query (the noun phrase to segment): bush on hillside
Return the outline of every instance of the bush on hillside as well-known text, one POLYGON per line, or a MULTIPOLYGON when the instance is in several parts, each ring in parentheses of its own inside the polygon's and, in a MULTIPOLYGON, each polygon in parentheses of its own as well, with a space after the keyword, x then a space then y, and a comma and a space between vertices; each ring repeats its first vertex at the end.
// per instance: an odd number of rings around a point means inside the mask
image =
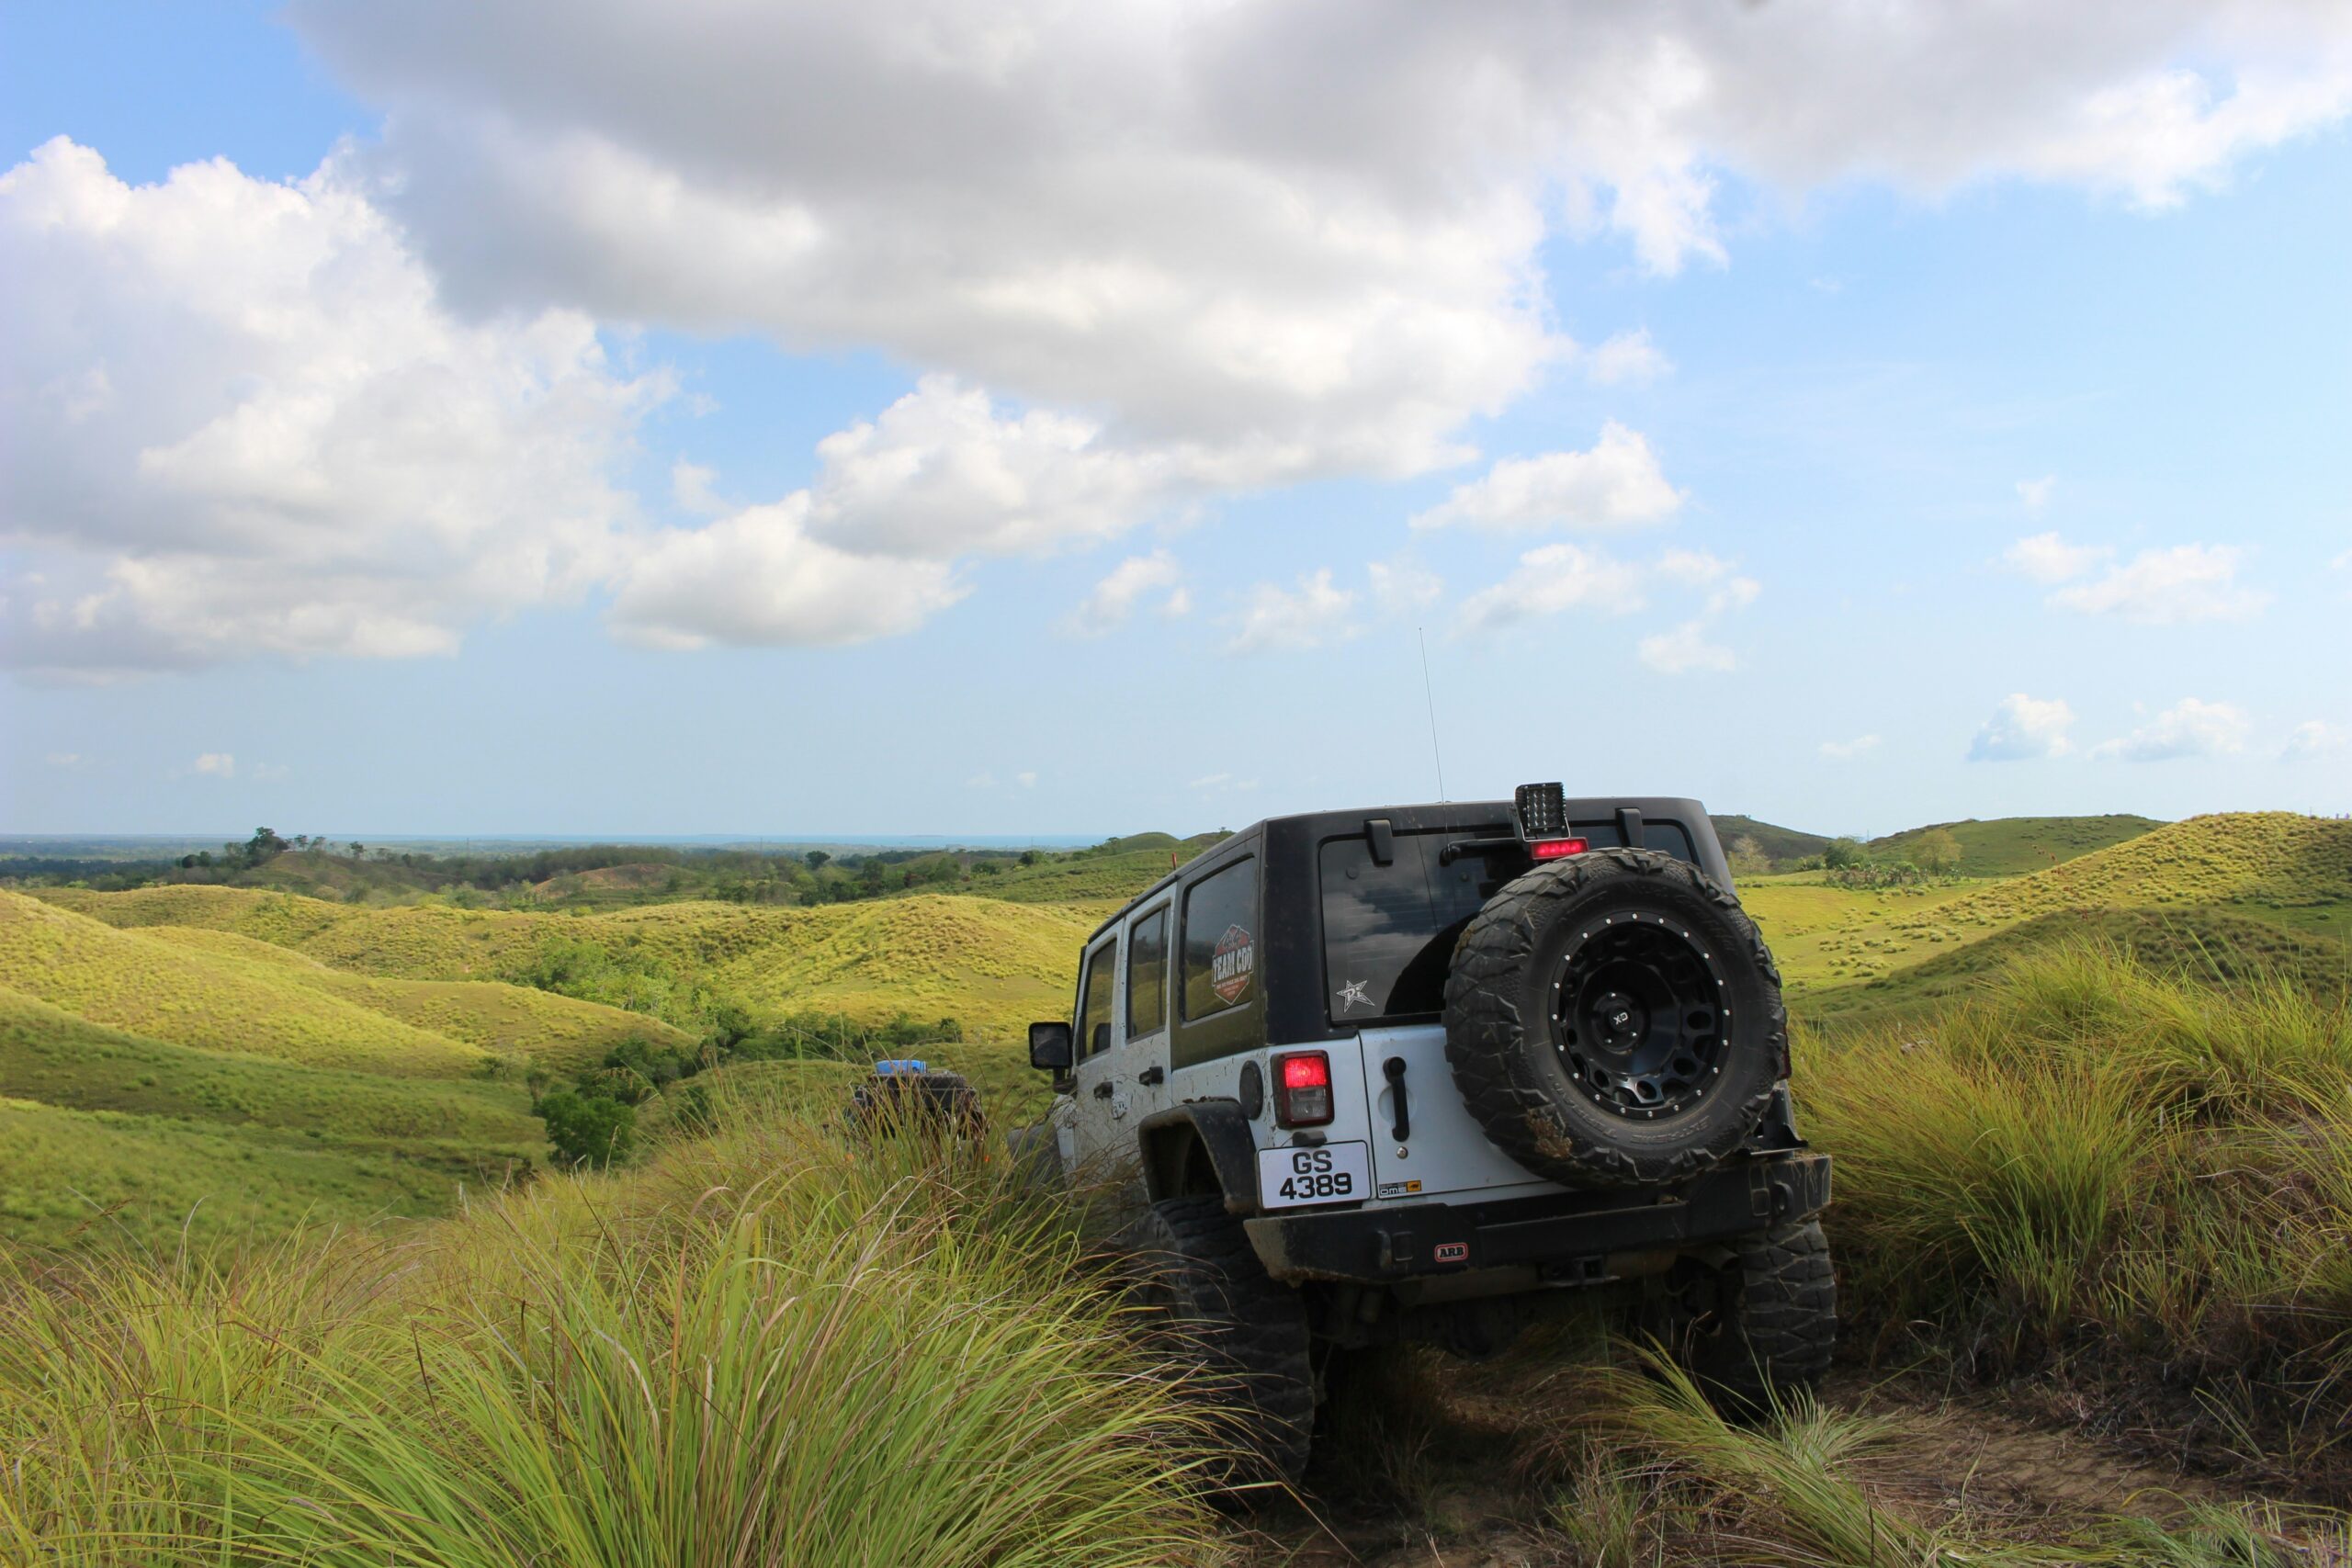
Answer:
POLYGON ((600 1169, 626 1160, 634 1148, 635 1108, 605 1094, 585 1093, 564 1087, 542 1096, 534 1110, 545 1122, 550 1146, 560 1165, 600 1169))
POLYGON ((1906 861, 1866 861, 1826 871, 1823 879, 1827 885, 1854 889, 1883 889, 1923 885, 1934 879, 1922 867, 1906 861))
POLYGON ((1937 826, 1919 835, 1910 848, 1908 859, 1928 874, 1939 876, 1951 875, 1959 870, 1963 857, 1962 848, 1957 837, 1948 829, 1937 826))
POLYGON ((1830 840, 1820 857, 1823 867, 1833 871, 1849 869, 1864 864, 1870 857, 1867 848, 1860 839, 1849 836, 1840 836, 1830 840))

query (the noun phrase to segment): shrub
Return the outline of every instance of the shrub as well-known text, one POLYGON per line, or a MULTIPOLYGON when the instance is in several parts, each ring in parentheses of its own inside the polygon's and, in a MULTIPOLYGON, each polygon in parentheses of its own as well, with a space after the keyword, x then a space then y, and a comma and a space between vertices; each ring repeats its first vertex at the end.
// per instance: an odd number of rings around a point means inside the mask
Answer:
POLYGON ((585 1094, 571 1089, 558 1089, 540 1099, 536 1110, 546 1124, 550 1145, 561 1165, 599 1168, 626 1159, 634 1146, 635 1108, 604 1095, 585 1094))

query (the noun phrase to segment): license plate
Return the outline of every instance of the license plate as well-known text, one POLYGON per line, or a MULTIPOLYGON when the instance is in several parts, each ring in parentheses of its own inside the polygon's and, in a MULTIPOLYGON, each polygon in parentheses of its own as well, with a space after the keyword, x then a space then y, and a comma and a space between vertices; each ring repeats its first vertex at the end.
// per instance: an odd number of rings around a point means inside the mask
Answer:
POLYGON ((1261 1205, 1267 1210, 1310 1204, 1357 1201, 1371 1197, 1368 1144, 1359 1141, 1312 1146, 1279 1147, 1259 1151, 1261 1205))

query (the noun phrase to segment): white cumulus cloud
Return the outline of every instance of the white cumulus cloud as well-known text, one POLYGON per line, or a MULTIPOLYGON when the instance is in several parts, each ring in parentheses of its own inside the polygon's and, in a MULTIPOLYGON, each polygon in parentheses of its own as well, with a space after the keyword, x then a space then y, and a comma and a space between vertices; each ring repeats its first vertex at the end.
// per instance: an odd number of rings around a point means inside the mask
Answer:
POLYGON ((1818 750, 1823 756, 1838 761, 1852 761, 1875 750, 1882 742, 1882 738, 1874 733, 1855 737, 1849 739, 1823 741, 1818 750))
POLYGON ((185 166, 159 185, 126 185, 90 150, 59 138, 0 177, 0 399, 11 412, 0 458, 0 536, 23 551, 42 585, 12 600, 0 625, 0 659, 18 667, 98 676, 205 664, 251 654, 396 656, 449 651, 480 616, 580 595, 611 568, 631 505, 610 476, 641 412, 667 393, 666 380, 616 373, 585 315, 550 309, 466 321, 447 310, 400 230, 333 163, 288 185, 255 179, 220 161, 185 166))
POLYGON ((1301 577, 1295 592, 1264 582, 1254 585, 1236 618, 1227 650, 1234 653, 1306 650, 1346 640, 1357 633, 1351 617, 1358 594, 1334 585, 1332 572, 1327 568, 1301 577))
POLYGON ((389 111, 379 154, 408 217, 469 298, 565 298, 613 317, 762 328, 794 343, 862 342, 1060 407, 1115 407, 1154 431, 1281 427, 1310 444, 1349 446, 1376 429, 1411 461, 1462 417, 1520 388, 1553 347, 1527 285, 1547 229, 1614 236, 1654 273, 1725 254, 1713 175, 1724 170, 1787 192, 1862 178, 1925 194, 2005 175, 2072 185, 2158 209, 2222 175, 2237 159, 2341 119, 2352 107, 2352 27, 2340 7, 2242 0, 2150 0, 2136 6, 1799 7, 1578 4, 1468 8, 1367 3, 1158 0, 1073 12, 1051 0, 1010 0, 985 7, 684 3, 659 15, 628 0, 297 0, 293 20, 352 88, 389 111))
POLYGON ((197 774, 223 778, 235 777, 237 768, 234 755, 224 752, 210 752, 198 756, 191 766, 197 774))
POLYGON ((1103 577, 1067 622, 1067 630, 1080 637, 1100 636, 1125 623, 1142 599, 1155 592, 1161 593, 1161 613, 1176 616, 1188 612, 1190 601, 1182 585, 1182 569, 1166 550, 1156 550, 1148 555, 1128 558, 1103 577))
POLYGON ((2004 761, 2062 756, 2073 750, 2068 734, 2075 716, 2069 704, 2059 698, 2041 699, 2020 693, 2007 696, 1973 738, 1967 755, 1971 761, 2004 761))
MULTIPOLYGON (((2075 185, 2157 209, 2222 175, 2236 159, 2342 118, 2352 105, 2352 25, 2327 7, 2157 0, 2137 7, 1906 7, 1802 15, 1791 7, 1563 6, 1478 8, 1163 0, 1073 12, 1055 0, 983 7, 683 4, 653 24, 641 0, 297 0, 292 19, 352 90, 386 111, 380 141, 356 156, 467 309, 562 307, 700 333, 760 332, 792 351, 862 348, 951 378, 963 400, 932 399, 849 434, 827 460, 847 488, 874 472, 897 506, 820 494, 810 534, 859 552, 935 558, 1107 536, 1167 501, 1341 474, 1405 477, 1470 459, 1464 431, 1510 406, 1563 364, 1606 386, 1664 373, 1665 358, 1639 330, 1580 346, 1553 321, 1544 278, 1555 239, 1606 237, 1655 274, 1727 255, 1715 200, 1719 171, 1792 194, 1861 178, 1931 197, 1970 181, 2013 176, 2075 185)), ((1496 526, 1622 525, 1663 517, 1679 499, 1629 432, 1590 452, 1517 459, 1432 517, 1496 526)), ((65 380, 63 402, 103 397, 103 387, 65 380)))
POLYGON ((682 457, 673 462, 672 469, 673 497, 679 508, 687 513, 709 515, 722 514, 731 509, 714 489, 718 475, 714 468, 690 462, 682 457))
POLYGON ((664 531, 643 542, 618 576, 608 618, 624 638, 657 649, 689 649, 715 643, 742 646, 807 646, 853 643, 910 631, 965 592, 946 562, 854 554, 811 536, 807 525, 811 507, 808 491, 796 491, 783 502, 749 508, 702 528, 664 531))
POLYGON ((1600 385, 1649 381, 1670 372, 1673 367, 1664 353, 1656 347, 1645 329, 1615 334, 1589 352, 1583 365, 1588 378, 1600 385))
POLYGON ((2280 752, 2281 760, 2291 761, 2313 761, 2343 752, 2352 744, 2352 735, 2343 727, 2314 718, 2299 724, 2291 733, 2280 752))
POLYGON ((1640 638, 1635 651, 1647 667, 1667 674, 1731 671, 1738 666, 1733 650, 1710 638, 1710 631, 1724 616, 1752 603, 1761 592, 1758 581, 1739 572, 1735 564, 1705 551, 1674 548, 1649 562, 1629 562, 1566 542, 1526 551, 1510 575, 1464 600, 1455 622, 1460 634, 1491 631, 1537 617, 1577 610, 1620 615, 1646 608, 1654 593, 1698 592, 1697 610, 1664 631, 1640 638))
POLYGON ((1458 624, 1464 632, 1492 630, 1536 616, 1588 606, 1606 614, 1623 615, 1644 606, 1643 573, 1638 568, 1566 542, 1538 547, 1522 555, 1516 569, 1502 581, 1470 596, 1462 606, 1458 624))
POLYGON ((1693 618, 1678 625, 1667 632, 1645 637, 1638 643, 1638 654, 1644 663, 1663 673, 1678 674, 1694 671, 1727 672, 1736 668, 1736 658, 1729 649, 1707 639, 1707 622, 1693 618))
POLYGON ((2243 553, 2235 547, 2193 544, 2140 552, 2128 562, 2111 566, 2101 576, 2055 592, 2049 600, 2052 605, 2086 615, 2111 615, 2143 625, 2167 626, 2211 620, 2243 620, 2256 615, 2269 601, 2268 593, 2238 584, 2236 578, 2243 553))
POLYGON ((2234 754, 2243 750, 2253 724, 2245 712, 2231 705, 2188 697, 2126 736, 2106 741, 2093 748, 2090 755, 2142 762, 2234 754))
POLYGON ((1606 423, 1596 445, 1589 450, 1555 452, 1533 457, 1499 459, 1483 478, 1457 487, 1447 501, 1411 518, 1415 530, 1463 525, 1501 532, 1555 527, 1583 530, 1619 528, 1665 521, 1679 507, 1684 496, 1668 483, 1645 437, 1614 421, 1606 423))
MULTIPOLYGON (((1035 409, 1016 414, 999 407, 985 391, 933 375, 876 418, 825 437, 818 446, 822 469, 811 490, 811 532, 858 553, 937 558, 966 551, 1002 554, 1039 551, 1068 541, 1103 538, 1122 532, 1182 486, 1207 476, 1208 468, 1181 453, 1116 449, 1102 443, 1099 423, 1035 409)), ((1227 478, 1254 477, 1228 470, 1227 478)))
POLYGON ((2052 585, 2078 578, 2110 558, 2113 552, 2109 547, 2069 544, 2055 531, 2020 539, 2006 550, 2002 559, 2010 569, 2038 583, 2052 585))
POLYGON ((2057 483, 2055 475, 2046 475, 2040 478, 2017 481, 2015 487, 2022 506, 2027 513, 2040 513, 2046 507, 2057 483))

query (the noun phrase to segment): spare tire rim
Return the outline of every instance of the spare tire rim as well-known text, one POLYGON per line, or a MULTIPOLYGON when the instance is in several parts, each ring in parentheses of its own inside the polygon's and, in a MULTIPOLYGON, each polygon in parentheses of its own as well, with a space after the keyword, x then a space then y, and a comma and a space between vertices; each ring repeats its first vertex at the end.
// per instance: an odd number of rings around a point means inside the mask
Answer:
POLYGON ((1552 987, 1551 1023, 1554 1044, 1571 1082, 1595 1103, 1630 1120, 1648 1121, 1671 1116, 1702 1102, 1722 1068, 1730 1018, 1722 972, 1704 939, 1659 914, 1624 913, 1609 917, 1573 936, 1559 962, 1552 987))

